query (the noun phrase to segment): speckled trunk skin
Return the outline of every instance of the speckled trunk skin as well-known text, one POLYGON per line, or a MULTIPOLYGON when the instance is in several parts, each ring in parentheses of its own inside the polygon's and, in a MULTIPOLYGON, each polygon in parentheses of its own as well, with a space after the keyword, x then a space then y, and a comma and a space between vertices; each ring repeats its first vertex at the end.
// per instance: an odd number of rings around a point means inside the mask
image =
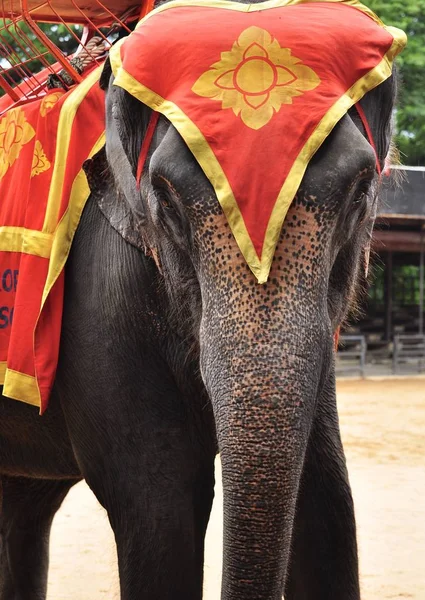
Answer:
POLYGON ((356 600, 360 598, 359 579, 354 509, 339 429, 335 389, 335 377, 332 369, 317 399, 314 417, 310 433, 297 502, 296 515, 291 547, 291 553, 285 588, 285 600, 323 600, 344 598, 356 600))
MULTIPOLYGON (((297 494, 315 401, 323 366, 324 342, 330 352, 330 324, 326 312, 324 278, 319 269, 303 283, 307 266, 310 271, 312 247, 316 226, 313 214, 300 208, 292 210, 279 243, 268 285, 257 285, 249 273, 232 238, 212 239, 209 247, 222 248, 225 259, 217 271, 217 263, 204 257, 207 272, 203 273, 203 311, 200 334, 202 375, 213 405, 223 468, 224 506, 224 567, 222 589, 222 600, 277 600, 281 598, 287 569, 297 494), (297 260, 289 261, 288 255, 298 254, 297 260)), ((226 229, 226 224, 217 216, 216 234, 226 229)))
MULTIPOLYGON (((296 572, 298 564, 289 565, 293 533, 302 531, 302 523, 294 521, 298 497, 302 506, 305 499, 299 493, 300 480, 325 476, 320 470, 310 468, 306 455, 313 423, 317 417, 318 405, 325 383, 335 399, 333 332, 338 319, 335 306, 329 303, 332 268, 346 239, 337 242, 340 231, 349 236, 347 210, 358 181, 372 174, 371 156, 366 146, 351 165, 346 157, 348 133, 355 134, 352 124, 347 120, 337 128, 326 154, 316 157, 288 213, 277 247, 269 279, 265 285, 257 284, 239 251, 225 218, 212 199, 201 211, 191 207, 190 219, 196 233, 194 243, 199 252, 197 271, 202 297, 202 316, 200 329, 201 373, 213 406, 223 469, 224 506, 224 542, 222 600, 280 600, 290 571, 296 572), (338 167, 345 168, 345 178, 338 179, 338 167)), ((338 533, 333 533, 332 512, 324 502, 304 511, 303 518, 313 522, 322 518, 323 528, 318 536, 311 527, 307 535, 298 535, 298 558, 309 545, 327 559, 310 561, 309 568, 315 573, 335 559, 339 573, 335 585, 327 575, 314 588, 302 591, 302 573, 288 592, 288 600, 359 600, 355 528, 350 489, 344 468, 344 456, 341 444, 333 444, 329 451, 330 460, 340 461, 332 484, 336 501, 333 510, 344 514, 338 533), (338 551, 326 538, 341 537, 338 551), (344 591, 340 583, 344 581, 354 580, 344 591), (342 556, 335 554, 345 546, 342 556), (299 593, 290 596, 292 588, 299 593)), ((346 275, 339 274, 338 283, 342 286, 345 275, 355 281, 357 262, 345 260, 346 275)), ((351 249, 352 259, 359 258, 360 246, 351 249)))

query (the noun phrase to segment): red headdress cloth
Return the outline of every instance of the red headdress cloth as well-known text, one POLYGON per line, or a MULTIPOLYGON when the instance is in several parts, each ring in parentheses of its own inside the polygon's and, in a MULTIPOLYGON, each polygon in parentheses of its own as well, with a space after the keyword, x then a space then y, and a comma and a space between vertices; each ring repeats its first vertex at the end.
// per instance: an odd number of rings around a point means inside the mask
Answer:
POLYGON ((116 83, 152 109, 165 115, 179 132, 213 186, 238 244, 250 268, 261 284, 267 280, 276 245, 286 214, 299 186, 310 159, 349 108, 391 75, 393 59, 406 45, 406 36, 402 31, 384 25, 375 14, 355 0, 273 0, 257 4, 241 4, 224 0, 184 1, 174 0, 149 13, 129 36, 111 49, 111 61, 116 83))

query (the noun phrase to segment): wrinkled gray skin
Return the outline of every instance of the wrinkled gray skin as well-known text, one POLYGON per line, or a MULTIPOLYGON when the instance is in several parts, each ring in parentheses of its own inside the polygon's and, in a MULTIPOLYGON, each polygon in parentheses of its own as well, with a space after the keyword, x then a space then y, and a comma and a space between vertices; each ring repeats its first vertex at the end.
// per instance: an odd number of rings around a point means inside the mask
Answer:
MULTIPOLYGON (((356 600, 360 599, 354 512, 339 430, 335 393, 333 334, 352 303, 356 283, 363 278, 363 255, 376 209, 377 180, 374 155, 354 110, 344 117, 311 161, 283 227, 267 285, 258 285, 241 255, 209 182, 174 128, 161 118, 154 138, 140 194, 135 188, 134 175, 149 110, 112 84, 106 66, 108 168, 101 153, 87 168, 92 192, 78 228, 66 272, 66 294, 60 362, 50 406, 41 420, 32 407, 0 398, 0 471, 2 490, 0 566, 0 600, 45 600, 49 529, 54 514, 71 486, 83 476, 107 511, 117 542, 122 600, 200 600, 202 592, 203 543, 213 496, 213 461, 218 445, 223 465, 224 511, 224 558, 222 600, 280 600, 284 591, 286 600, 356 600), (134 247, 140 245, 150 249, 154 259, 134 247)), ((381 163, 389 150, 394 83, 391 79, 361 101, 375 138, 381 163)))

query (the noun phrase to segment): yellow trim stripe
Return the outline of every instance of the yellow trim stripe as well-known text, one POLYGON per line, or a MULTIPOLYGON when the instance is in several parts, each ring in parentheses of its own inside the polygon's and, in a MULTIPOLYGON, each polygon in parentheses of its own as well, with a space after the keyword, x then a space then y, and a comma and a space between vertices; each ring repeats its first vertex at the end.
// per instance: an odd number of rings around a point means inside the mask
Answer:
POLYGON ((94 84, 98 81, 103 65, 100 65, 81 82, 65 101, 61 109, 57 132, 57 143, 55 155, 54 168, 51 181, 46 212, 42 230, 46 233, 53 233, 56 227, 61 203, 64 178, 66 170, 68 153, 72 132, 72 126, 77 110, 94 84))
POLYGON ((261 260, 261 268, 259 283, 264 283, 267 279, 279 237, 286 215, 298 189, 311 158, 319 148, 335 126, 351 107, 362 99, 365 94, 390 77, 392 73, 391 61, 398 52, 398 43, 395 39, 390 49, 380 63, 352 86, 330 109, 318 124, 314 132, 303 148, 295 161, 279 194, 271 215, 265 236, 261 260))
MULTIPOLYGON (((337 3, 344 4, 359 9, 370 17, 381 26, 388 29, 378 16, 369 8, 357 0, 270 0, 255 4, 250 3, 244 4, 234 2, 226 0, 209 0, 208 2, 201 0, 195 0, 189 3, 187 0, 171 0, 150 12, 142 19, 137 23, 136 30, 147 20, 156 14, 174 8, 210 7, 248 13, 249 12, 259 12, 270 9, 288 6, 296 6, 294 5, 322 2, 337 3)), ((406 39, 405 33, 402 32, 406 39)))
MULTIPOLYGON (((83 168, 80 169, 73 182, 70 192, 68 206, 59 223, 57 221, 60 208, 64 178, 66 171, 66 160, 69 147, 74 119, 78 108, 100 76, 102 65, 87 77, 66 100, 61 110, 57 133, 58 138, 55 159, 55 165, 48 200, 47 209, 42 232, 15 227, 0 227, 0 250, 22 252, 50 258, 48 272, 34 334, 47 297, 65 265, 83 209, 90 194, 90 190, 83 168)), ((0 384, 4 386, 3 395, 41 408, 41 395, 36 378, 7 368, 7 363, 0 361, 0 384)), ((105 132, 103 131, 92 148, 87 158, 91 158, 105 143, 105 132)))
MULTIPOLYGON (((39 318, 49 293, 64 267, 68 257, 74 235, 78 226, 81 215, 90 193, 88 183, 83 169, 81 169, 74 180, 71 190, 69 205, 57 227, 54 235, 49 235, 50 240, 49 251, 46 258, 50 256, 49 269, 43 293, 42 300, 34 332, 36 331, 39 318)), ((3 394, 7 397, 27 403, 41 408, 41 396, 36 378, 7 368, 7 363, 0 361, 0 385, 4 385, 3 394)), ((88 159, 101 149, 105 142, 105 133, 103 132, 91 150, 88 159)))
POLYGON ((36 378, 7 368, 6 363, 2 362, 0 364, 0 385, 4 384, 3 394, 4 396, 39 407, 41 406, 41 398, 36 378), (14 391, 12 392, 8 392, 9 389, 14 391))
MULTIPOLYGON (((123 88, 132 95, 154 110, 166 116, 181 135, 209 180, 213 186, 233 233, 244 257, 254 274, 259 277, 261 269, 261 264, 245 225, 243 218, 227 178, 208 143, 198 128, 175 103, 166 100, 139 82, 122 68, 113 83, 123 88)), ((111 65, 116 61, 116 56, 111 57, 111 65)))
MULTIPOLYGON (((81 215, 90 194, 90 190, 84 170, 81 169, 74 180, 70 193, 69 204, 56 229, 53 240, 48 273, 43 293, 40 311, 41 312, 47 297, 64 267, 69 254, 72 242, 80 220, 81 215)), ((105 132, 102 133, 91 150, 87 158, 91 158, 105 145, 105 132)))
POLYGON ((52 246, 53 236, 39 231, 18 227, 0 226, 0 252, 18 252, 38 256, 44 258, 49 258, 52 246))
MULTIPOLYGON (((344 114, 369 91, 392 75, 392 61, 407 41, 404 32, 393 28, 387 28, 394 37, 393 44, 380 63, 351 87, 331 108, 322 119, 296 159, 279 194, 271 215, 264 240, 262 255, 260 261, 246 228, 243 218, 227 178, 208 143, 198 128, 176 104, 163 98, 139 82, 122 67, 120 50, 121 42, 110 49, 110 59, 113 72, 115 76, 114 84, 122 88, 152 109, 165 115, 181 135, 213 186, 239 247, 248 265, 260 284, 267 281, 276 246, 284 220, 311 158, 344 114)), ((259 5, 241 5, 223 0, 213 0, 207 4, 195 2, 189 5, 179 0, 175 0, 160 7, 147 15, 146 19, 154 13, 177 6, 214 6, 247 12, 250 6, 261 7, 261 11, 268 7, 285 5, 281 0, 272 0, 259 5)), ((365 8, 355 0, 346 0, 348 5, 365 8)), ((303 0, 287 0, 286 5, 300 3, 303 0)), ((340 0, 324 0, 332 3, 340 0)))

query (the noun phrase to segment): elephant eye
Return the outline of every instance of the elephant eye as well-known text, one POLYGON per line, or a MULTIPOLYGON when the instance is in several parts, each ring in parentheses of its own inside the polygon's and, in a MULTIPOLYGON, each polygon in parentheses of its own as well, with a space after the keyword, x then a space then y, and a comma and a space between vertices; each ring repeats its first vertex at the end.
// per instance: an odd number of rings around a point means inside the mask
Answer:
POLYGON ((170 202, 166 194, 164 193, 159 193, 158 198, 159 201, 163 208, 170 208, 171 206, 170 202))
POLYGON ((364 202, 367 196, 367 193, 363 191, 364 192, 358 193, 357 193, 354 199, 354 204, 360 204, 364 202))
POLYGON ((152 185, 154 192, 155 197, 158 203, 162 208, 167 209, 173 209, 173 203, 171 199, 172 194, 171 191, 173 189, 170 183, 162 175, 154 174, 152 178, 152 185))
POLYGON ((154 192, 156 200, 160 204, 162 208, 167 209, 173 209, 168 192, 164 189, 160 188, 156 188, 154 192))
POLYGON ((367 199, 369 192, 370 186, 368 182, 362 182, 358 188, 357 189, 353 200, 354 204, 358 205, 364 203, 367 199))

